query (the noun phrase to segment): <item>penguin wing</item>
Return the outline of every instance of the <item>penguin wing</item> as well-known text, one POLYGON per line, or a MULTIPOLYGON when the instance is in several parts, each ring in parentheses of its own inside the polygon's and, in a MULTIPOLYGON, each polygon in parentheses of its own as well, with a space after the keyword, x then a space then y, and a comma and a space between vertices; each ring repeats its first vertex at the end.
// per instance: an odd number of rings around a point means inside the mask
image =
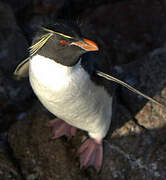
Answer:
POLYGON ((28 77, 29 71, 29 61, 30 57, 27 58, 19 64, 14 72, 14 75, 15 79, 20 80, 22 78, 28 77))
POLYGON ((97 73, 99 71, 100 71, 104 72, 108 74, 112 74, 112 68, 111 61, 109 61, 107 57, 105 57, 102 53, 98 51, 93 51, 95 52, 88 52, 82 55, 81 64, 86 71, 87 71, 90 76, 91 80, 97 85, 102 86, 105 88, 110 95, 111 97, 114 92, 114 89, 113 82, 108 80, 104 78, 99 76, 97 73))

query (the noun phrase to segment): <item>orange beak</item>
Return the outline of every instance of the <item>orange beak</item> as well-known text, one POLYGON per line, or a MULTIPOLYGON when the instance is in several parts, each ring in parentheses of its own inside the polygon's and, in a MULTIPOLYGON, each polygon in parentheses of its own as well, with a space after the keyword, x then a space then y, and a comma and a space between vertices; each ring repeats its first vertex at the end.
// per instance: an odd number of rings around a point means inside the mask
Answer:
POLYGON ((99 48, 96 43, 90 40, 84 38, 83 41, 72 42, 70 45, 74 45, 79 47, 87 51, 98 51, 99 49, 99 48))

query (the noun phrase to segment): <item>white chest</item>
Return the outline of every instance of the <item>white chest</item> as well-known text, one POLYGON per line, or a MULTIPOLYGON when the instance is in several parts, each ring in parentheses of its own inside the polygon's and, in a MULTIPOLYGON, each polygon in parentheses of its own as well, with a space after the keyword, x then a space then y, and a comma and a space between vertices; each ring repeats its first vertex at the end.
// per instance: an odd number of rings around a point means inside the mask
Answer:
MULTIPOLYGON (((58 103, 60 101, 65 104, 65 100, 70 100, 71 102, 73 98, 79 97, 84 93, 90 88, 92 88, 92 82, 90 81, 89 76, 79 64, 73 67, 70 67, 64 66, 54 61, 39 55, 35 55, 30 61, 30 68, 29 72, 30 76, 30 81, 33 89, 39 98, 41 98, 50 101, 56 102, 58 103)), ((94 84, 93 88, 95 88, 94 84)))
POLYGON ((91 80, 87 72, 81 67, 79 63, 73 67, 67 67, 57 63, 54 61, 39 55, 35 55, 30 61, 30 71, 29 69, 30 82, 34 91, 40 100, 47 109, 55 115, 73 125, 82 129, 89 131, 94 128, 95 122, 96 121, 97 126, 102 124, 102 121, 107 121, 106 125, 108 126, 111 116, 112 109, 111 108, 112 102, 112 98, 108 94, 103 87, 96 86, 91 80))

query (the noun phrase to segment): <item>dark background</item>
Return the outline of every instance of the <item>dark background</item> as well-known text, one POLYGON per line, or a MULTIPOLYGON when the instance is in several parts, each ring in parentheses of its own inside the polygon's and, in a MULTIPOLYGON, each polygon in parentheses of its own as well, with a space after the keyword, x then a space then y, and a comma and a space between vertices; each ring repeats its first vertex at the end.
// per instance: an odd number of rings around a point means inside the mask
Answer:
POLYGON ((46 180, 63 179, 68 180, 72 179, 82 180, 86 179, 121 180, 123 179, 136 180, 166 179, 166 127, 166 114, 165 109, 149 102, 120 86, 117 87, 113 109, 112 125, 104 143, 105 150, 103 168, 99 175, 93 169, 83 170, 80 171, 78 160, 76 153, 81 141, 86 137, 86 133, 79 131, 77 137, 75 137, 69 142, 62 138, 54 141, 49 141, 47 137, 51 136, 51 130, 46 126, 50 119, 50 115, 40 104, 32 92, 28 79, 16 82, 13 78, 13 71, 19 63, 28 56, 28 47, 30 46, 34 30, 40 25, 54 22, 58 19, 75 20, 81 25, 83 34, 97 42, 104 53, 111 62, 118 76, 136 88, 165 104, 166 94, 166 52, 165 48, 166 36, 166 4, 165 0, 59 0, 0 0, 0 179, 5 180, 11 179, 46 180))

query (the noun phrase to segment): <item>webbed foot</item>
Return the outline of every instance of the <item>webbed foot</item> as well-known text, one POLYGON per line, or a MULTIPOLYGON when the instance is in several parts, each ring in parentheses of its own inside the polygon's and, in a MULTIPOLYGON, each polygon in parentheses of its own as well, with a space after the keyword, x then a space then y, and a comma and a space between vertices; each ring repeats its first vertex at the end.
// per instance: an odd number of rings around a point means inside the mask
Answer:
POLYGON ((68 124, 64 121, 58 118, 55 118, 57 119, 52 120, 49 122, 49 126, 53 128, 53 134, 52 139, 54 139, 58 138, 62 136, 66 136, 68 139, 68 140, 72 138, 72 136, 75 136, 76 132, 77 129, 74 127, 68 124))
POLYGON ((103 151, 102 140, 99 140, 90 138, 86 140, 81 146, 78 151, 80 158, 80 164, 81 168, 83 167, 87 168, 91 166, 95 168, 97 171, 101 171, 100 170, 102 166, 103 158, 103 151))

